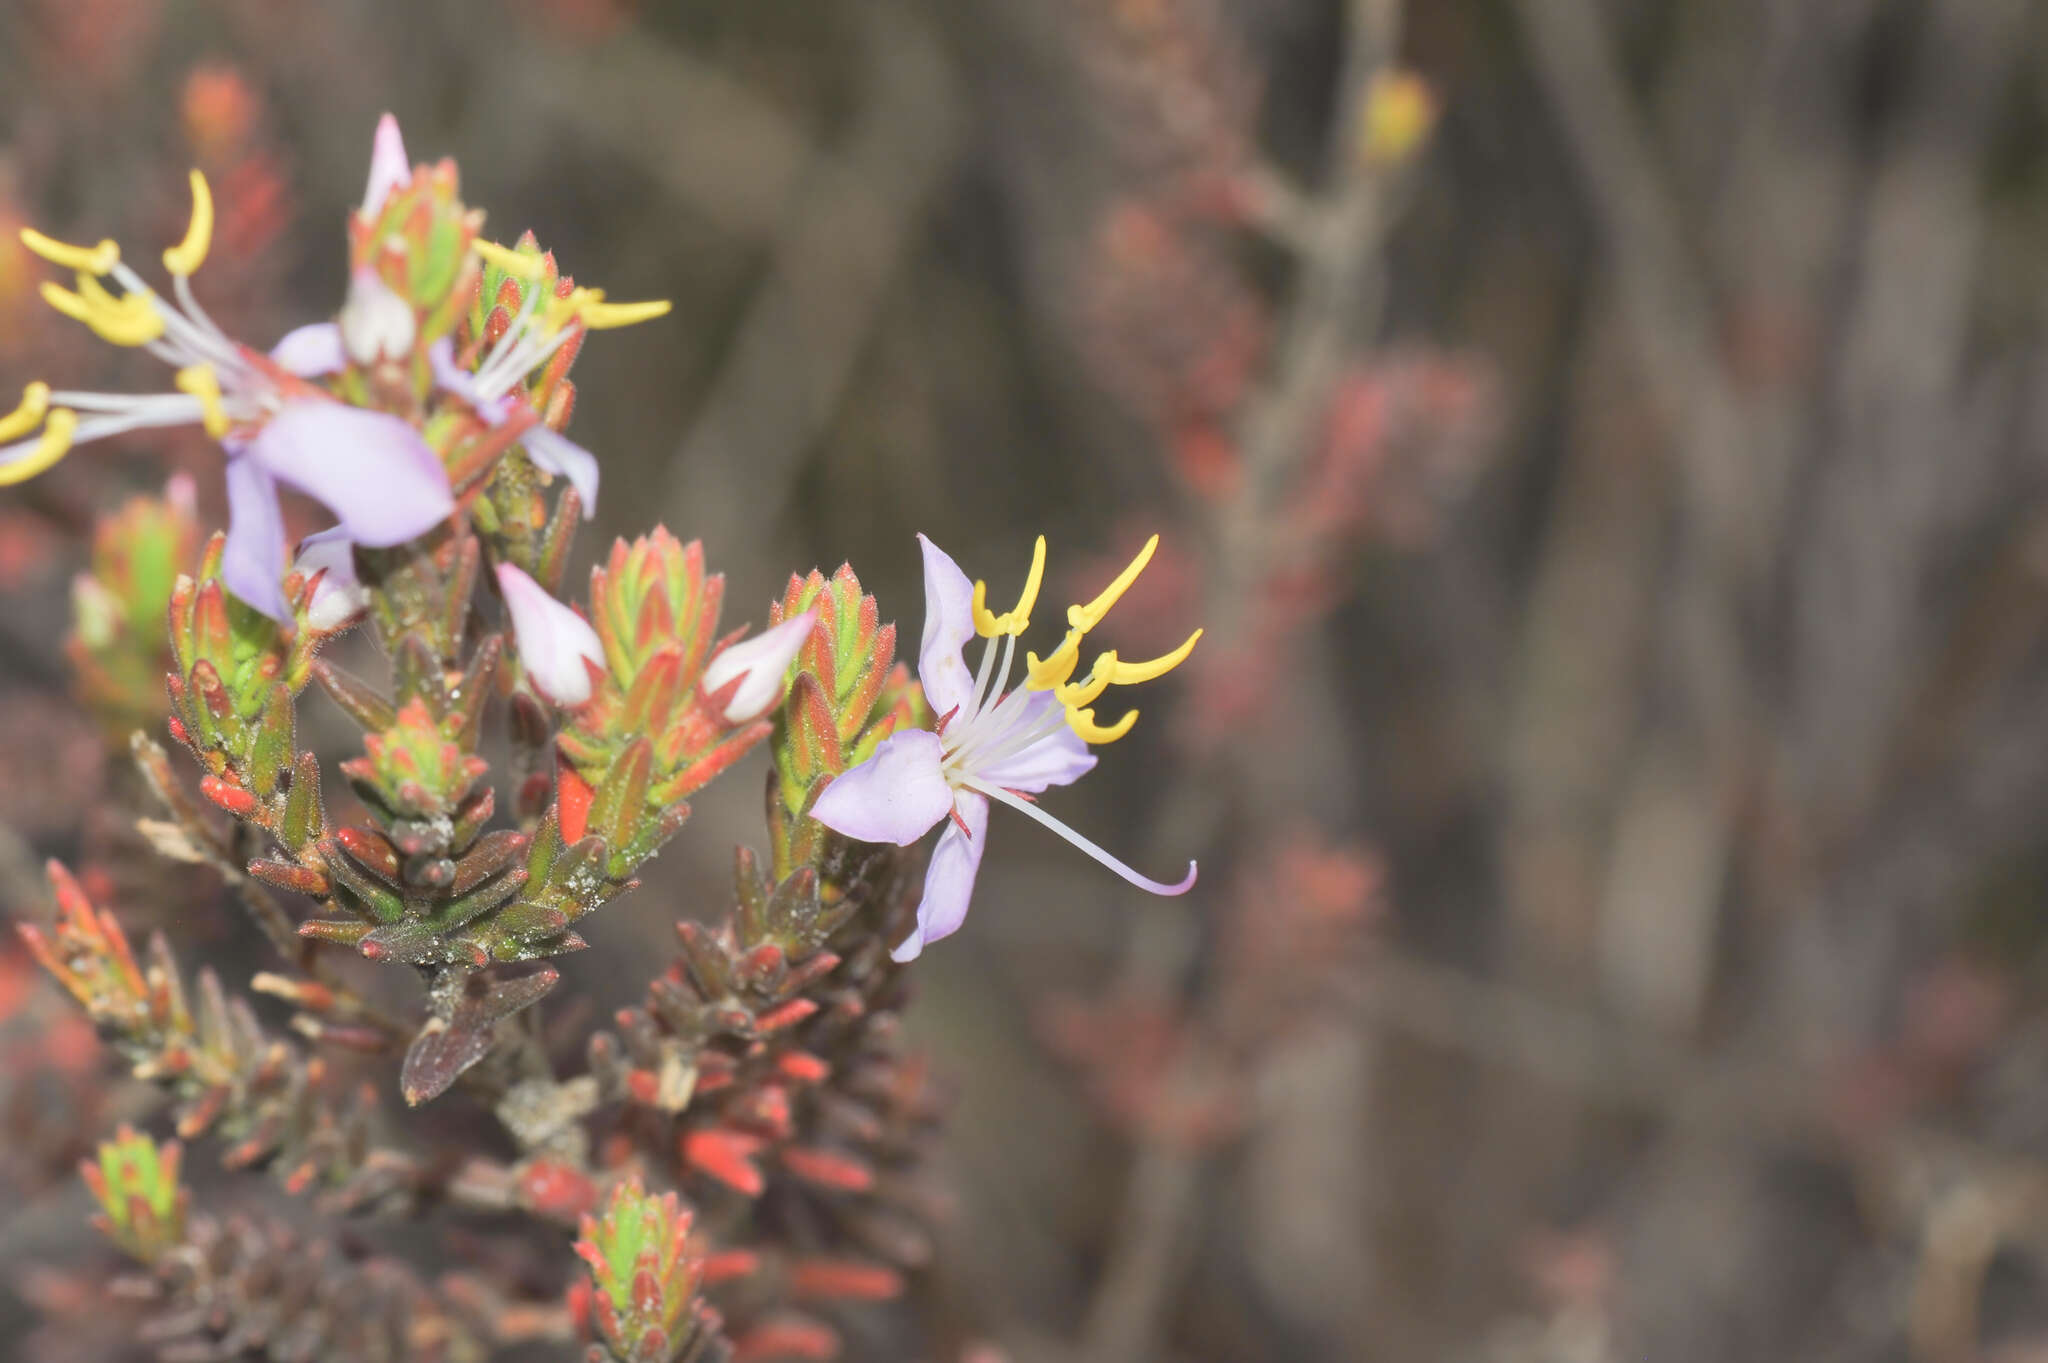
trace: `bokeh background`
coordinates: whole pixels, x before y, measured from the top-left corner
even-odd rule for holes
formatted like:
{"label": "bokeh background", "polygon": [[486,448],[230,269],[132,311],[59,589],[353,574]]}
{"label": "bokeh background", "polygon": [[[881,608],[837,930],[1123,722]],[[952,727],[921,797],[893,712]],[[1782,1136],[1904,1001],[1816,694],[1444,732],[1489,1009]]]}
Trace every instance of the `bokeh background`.
{"label": "bokeh background", "polygon": [[[603,503],[579,553],[665,521],[728,573],[731,618],[760,619],[788,573],[849,560],[913,639],[922,610],[913,531],[924,530],[1005,596],[1045,532],[1058,599],[1087,596],[1155,529],[1164,547],[1101,637],[1132,656],[1208,627],[1193,663],[1139,696],[1145,719],[1056,811],[1157,874],[1199,855],[1204,880],[1186,900],[1150,902],[1021,820],[1001,822],[967,930],[927,956],[912,1021],[956,1091],[945,1161],[958,1203],[914,1310],[989,1360],[1147,1360],[2048,1360],[2048,9],[1998,0],[4,0],[0,28],[0,384],[160,385],[42,309],[14,225],[146,248],[183,230],[187,165],[213,177],[223,222],[200,293],[227,328],[261,346],[340,300],[343,232],[379,112],[398,112],[416,160],[452,156],[501,240],[530,226],[582,282],[677,301],[672,317],[586,346],[574,434],[604,460]],[[93,520],[184,468],[218,517],[217,457],[196,437],[89,450],[0,499],[0,906],[42,913],[41,857],[81,860],[130,922],[163,925],[233,978],[263,965],[259,945],[201,872],[153,863],[132,827],[135,790],[78,697],[63,639]],[[143,1100],[101,1074],[92,1036],[7,947],[0,957],[0,1309],[11,1337],[79,1287],[50,1268],[86,1237],[70,1165],[90,1133]],[[636,996],[673,919],[716,901],[733,842],[759,841],[756,772],[726,781],[565,973],[600,1016]],[[915,1358],[900,1319],[855,1339],[855,1358]]]}

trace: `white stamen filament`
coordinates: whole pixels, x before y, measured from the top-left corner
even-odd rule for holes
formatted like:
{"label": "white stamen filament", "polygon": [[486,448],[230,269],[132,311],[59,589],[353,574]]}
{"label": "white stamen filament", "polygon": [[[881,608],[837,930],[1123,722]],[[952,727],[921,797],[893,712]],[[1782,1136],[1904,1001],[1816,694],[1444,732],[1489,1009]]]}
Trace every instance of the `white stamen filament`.
{"label": "white stamen filament", "polygon": [[497,343],[479,366],[476,375],[479,387],[488,397],[500,396],[486,387],[512,350],[525,339],[526,328],[536,308],[542,290],[537,280],[527,288],[520,308]]}
{"label": "white stamen filament", "polygon": [[979,711],[992,676],[997,654],[994,639],[984,641],[983,654],[974,685],[964,709],[964,713],[960,718],[970,723]]}
{"label": "white stamen filament", "polygon": [[491,378],[489,386],[483,390],[486,396],[493,398],[502,396],[524,381],[531,372],[542,365],[575,334],[570,327],[565,327],[543,340],[535,340],[529,336],[526,346],[511,356]]}
{"label": "white stamen filament", "polygon": [[1192,888],[1197,879],[1197,863],[1191,860],[1185,879],[1173,885],[1157,881],[1143,875],[1031,802],[1007,790],[969,779],[964,786],[986,797],[1008,805],[1043,825],[1068,842],[1133,885],[1158,895],[1173,896],[1182,894]]}
{"label": "white stamen filament", "polygon": [[1057,709],[1035,726],[1011,725],[1006,729],[994,726],[987,732],[970,735],[970,739],[981,739],[971,749],[964,742],[962,748],[946,754],[948,765],[964,770],[986,770],[1051,737],[1068,725],[1063,707]]}
{"label": "white stamen filament", "polygon": [[176,368],[196,363],[206,363],[215,366],[225,386],[230,378],[247,379],[248,373],[237,346],[201,314],[192,317],[169,305],[126,264],[117,262],[111,274],[127,293],[146,298],[165,325],[165,337],[170,342],[171,356],[151,350]]}
{"label": "white stamen filament", "polygon": [[997,658],[996,640],[988,639],[974,691],[962,715],[956,716],[947,726],[951,740],[946,749],[947,766],[962,771],[985,767],[1057,731],[1060,724],[1043,723],[1018,734],[1017,720],[1029,702],[1029,692],[1005,692],[1014,659],[1016,636],[1005,635],[999,665],[993,666]]}
{"label": "white stamen filament", "polygon": [[173,290],[179,305],[192,320],[198,328],[228,343],[228,350],[237,369],[241,367],[239,350],[232,344],[197,301],[190,284],[189,277],[184,275],[173,275]]}
{"label": "white stamen filament", "polygon": [[543,336],[536,333],[533,317],[546,290],[541,281],[535,281],[528,287],[520,309],[503,335],[478,367],[475,376],[475,391],[479,400],[489,402],[504,396],[547,360],[578,331],[572,323],[566,323],[551,334]]}
{"label": "white stamen filament", "polygon": [[[237,343],[223,333],[199,306],[185,276],[172,276],[177,307],[154,290],[126,264],[118,262],[108,274],[128,295],[144,298],[164,324],[163,334],[140,347],[174,369],[209,366],[222,387],[220,407],[233,422],[257,420],[274,401],[263,375],[245,360]],[[49,393],[49,407],[82,413],[69,444],[75,447],[145,428],[170,428],[200,424],[208,410],[202,398],[185,393],[113,394],[66,390]],[[43,438],[38,434],[0,448],[0,465],[8,464],[37,450]]]}
{"label": "white stamen filament", "polygon": [[[114,408],[108,400],[98,409],[103,413],[80,420],[70,442],[74,447],[144,428],[167,428],[197,424],[204,418],[203,404],[196,398],[179,395],[157,395],[143,398],[126,408]],[[0,467],[36,450],[41,442],[41,436],[32,436],[0,448]],[[105,399],[108,395],[76,394],[52,394],[53,404],[77,408],[84,404],[56,403],[58,398],[89,397]]]}
{"label": "white stamen filament", "polygon": [[69,391],[52,391],[48,397],[51,407],[66,407],[82,412],[131,412],[140,409],[159,408],[167,405],[186,411],[194,409],[198,399],[182,394],[150,394],[132,395]]}

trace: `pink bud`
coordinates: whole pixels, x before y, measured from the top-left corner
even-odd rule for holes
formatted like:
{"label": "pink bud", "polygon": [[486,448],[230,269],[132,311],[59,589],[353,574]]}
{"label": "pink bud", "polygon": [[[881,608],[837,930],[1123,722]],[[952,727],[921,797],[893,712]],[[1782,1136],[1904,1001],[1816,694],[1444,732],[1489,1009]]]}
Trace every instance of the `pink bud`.
{"label": "pink bud", "polygon": [[367,218],[375,216],[393,190],[411,180],[412,170],[397,120],[387,112],[380,119],[374,137],[372,159],[361,213]]}
{"label": "pink bud", "polygon": [[756,636],[725,649],[710,661],[702,676],[701,688],[708,696],[738,678],[739,684],[722,713],[727,724],[738,724],[760,717],[781,701],[784,674],[808,638],[815,623],[815,611],[806,611]]}
{"label": "pink bud", "polygon": [[603,648],[594,629],[578,612],[549,595],[532,577],[512,564],[500,563],[496,572],[509,614],[520,659],[530,680],[544,696],[561,706],[577,706],[589,699],[592,687],[585,661],[604,668]]}

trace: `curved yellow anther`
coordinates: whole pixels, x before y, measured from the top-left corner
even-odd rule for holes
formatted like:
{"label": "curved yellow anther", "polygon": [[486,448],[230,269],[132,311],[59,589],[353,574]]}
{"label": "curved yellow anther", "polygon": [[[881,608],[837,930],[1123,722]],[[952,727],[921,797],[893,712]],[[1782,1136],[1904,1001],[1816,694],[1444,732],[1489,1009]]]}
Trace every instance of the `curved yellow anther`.
{"label": "curved yellow anther", "polygon": [[670,312],[673,304],[668,300],[655,300],[621,303],[610,303],[602,301],[602,294],[593,289],[592,296],[585,299],[575,313],[587,329],[596,330],[624,327],[655,319]]}
{"label": "curved yellow anther", "polygon": [[74,293],[46,280],[40,287],[41,297],[55,310],[84,324],[109,343],[125,346],[140,346],[158,338],[164,331],[163,320],[146,296],[132,295],[116,300],[90,276],[80,275],[81,292]]}
{"label": "curved yellow anther", "polygon": [[545,257],[523,253],[487,240],[479,238],[472,242],[472,248],[484,261],[513,276],[530,281],[542,278],[546,270]]}
{"label": "curved yellow anther", "polygon": [[209,252],[215,217],[213,200],[208,183],[202,172],[195,168],[189,172],[193,207],[187,233],[179,244],[162,252],[166,269],[173,275],[190,277],[202,266]]}
{"label": "curved yellow anther", "polygon": [[1020,635],[1028,628],[1030,613],[1034,606],[1042,583],[1046,556],[1046,541],[1042,535],[1037,538],[1027,580],[1016,606],[1010,611],[998,616],[988,611],[985,604],[986,584],[978,580],[974,585],[973,618],[980,636],[992,638],[1007,635]]}
{"label": "curved yellow anther", "polygon": [[1113,649],[1100,654],[1084,681],[1055,687],[1055,698],[1070,710],[1092,705],[1111,684],[1117,664],[1117,656]]}
{"label": "curved yellow anther", "polygon": [[48,385],[39,381],[27,384],[20,406],[0,419],[0,442],[12,441],[26,435],[41,425],[48,410],[50,393]]}
{"label": "curved yellow anther", "polygon": [[1126,568],[1093,600],[1087,604],[1070,606],[1068,612],[1069,624],[1083,633],[1095,627],[1136,580],[1152,558],[1159,541],[1159,535],[1155,534]]}
{"label": "curved yellow anther", "polygon": [[42,436],[35,450],[24,458],[0,466],[0,486],[12,485],[34,477],[60,461],[71,449],[78,419],[76,413],[68,409],[59,408],[48,413]]}
{"label": "curved yellow anther", "polygon": [[180,391],[201,400],[204,428],[209,436],[217,440],[223,438],[229,431],[231,423],[221,403],[221,390],[217,376],[212,366],[207,364],[198,364],[179,370],[175,377],[175,384]]}
{"label": "curved yellow anther", "polygon": [[1138,718],[1137,710],[1129,711],[1114,724],[1106,727],[1098,725],[1094,719],[1094,713],[1092,709],[1069,709],[1067,715],[1069,725],[1073,732],[1085,742],[1091,745],[1102,745],[1115,742],[1128,734]]}
{"label": "curved yellow anther", "polygon": [[56,311],[81,323],[87,323],[92,315],[92,309],[85,299],[52,281],[44,281],[40,286],[39,292],[44,301]]}
{"label": "curved yellow anther", "polygon": [[550,337],[572,322],[579,320],[581,310],[592,301],[602,301],[603,293],[601,289],[578,288],[574,288],[566,295],[557,294],[549,297],[540,311],[540,328]]}
{"label": "curved yellow anther", "polygon": [[994,638],[1002,632],[999,619],[988,610],[986,604],[987,587],[985,581],[977,579],[973,584],[971,615],[977,634],[985,638]]}
{"label": "curved yellow anther", "polygon": [[119,260],[119,247],[113,240],[104,240],[92,247],[82,247],[55,240],[31,228],[23,227],[20,232],[20,240],[32,252],[53,264],[94,275],[102,275],[112,270]]}
{"label": "curved yellow anther", "polygon": [[1027,670],[1024,684],[1027,689],[1037,691],[1049,690],[1068,682],[1077,666],[1082,633],[1076,629],[1068,633],[1060,646],[1042,661],[1033,653],[1026,653]]}
{"label": "curved yellow anther", "polygon": [[78,278],[78,293],[90,311],[84,320],[101,338],[113,344],[138,347],[163,335],[165,324],[148,293],[127,293],[117,298],[90,275],[80,274]]}
{"label": "curved yellow anther", "polygon": [[1170,671],[1185,661],[1204,631],[1196,629],[1182,645],[1166,655],[1148,661],[1127,663],[1113,660],[1108,680],[1116,685],[1130,685],[1152,680]]}

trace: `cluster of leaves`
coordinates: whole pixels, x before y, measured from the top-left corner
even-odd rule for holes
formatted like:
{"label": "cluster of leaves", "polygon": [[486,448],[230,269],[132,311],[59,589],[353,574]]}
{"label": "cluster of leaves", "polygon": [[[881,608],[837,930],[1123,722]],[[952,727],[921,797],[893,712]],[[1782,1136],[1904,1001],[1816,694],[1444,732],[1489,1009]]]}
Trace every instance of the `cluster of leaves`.
{"label": "cluster of leaves", "polygon": [[138,496],[95,526],[89,567],[72,584],[74,630],[66,645],[80,695],[111,739],[122,742],[135,727],[157,723],[166,711],[162,678],[172,662],[163,624],[177,578],[195,557],[200,540],[190,480],[179,478],[160,496]]}
{"label": "cluster of leaves", "polygon": [[[917,1176],[938,1109],[921,1063],[902,1047],[897,1021],[905,981],[886,949],[909,929],[911,865],[900,848],[851,843],[803,816],[828,782],[898,727],[924,718],[923,700],[893,658],[894,636],[850,569],[793,580],[771,619],[817,609],[820,622],[797,660],[772,745],[775,766],[767,787],[772,864],[741,848],[736,855],[732,907],[717,923],[678,922],[681,956],[649,989],[644,1005],[620,1013],[618,1031],[593,1038],[589,1063],[605,1094],[620,1104],[615,1125],[653,1160],[668,1164],[711,1221],[725,1254],[713,1261],[713,1289],[736,1345],[748,1356],[832,1357],[837,1333],[805,1309],[825,1303],[893,1298],[929,1255],[929,1194]],[[773,1227],[786,1216],[830,1232],[797,1248]]]}
{"label": "cluster of leaves", "polygon": [[[251,983],[295,1006],[294,1037],[275,1036],[207,969],[188,986],[161,933],[139,962],[119,924],[57,866],[55,923],[23,930],[29,945],[138,1076],[172,1093],[179,1139],[219,1138],[229,1168],[270,1167],[290,1191],[322,1189],[314,1214],[483,1208],[527,1214],[559,1250],[560,1227],[579,1224],[588,1276],[538,1334],[583,1329],[596,1361],[666,1363],[837,1354],[838,1336],[819,1306],[894,1297],[930,1252],[920,1168],[937,1109],[922,1066],[904,1050],[896,1022],[906,985],[887,949],[910,929],[914,864],[903,848],[850,843],[807,817],[822,790],[890,734],[933,718],[895,653],[896,633],[850,569],[792,577],[769,625],[814,616],[777,706],[738,700],[747,672],[719,671],[724,580],[664,528],[614,546],[591,577],[588,614],[604,654],[582,702],[555,704],[529,679],[485,566],[516,566],[558,596],[581,500],[521,452],[521,433],[568,421],[581,323],[502,404],[448,399],[434,362],[472,369],[530,317],[578,294],[529,236],[517,248],[536,268],[506,271],[446,164],[421,168],[350,228],[351,263],[412,311],[413,349],[349,364],[332,383],[336,397],[413,421],[447,467],[458,510],[430,534],[396,549],[353,548],[356,616],[314,609],[323,579],[286,578],[287,621],[252,611],[226,589],[220,535],[181,578],[197,537],[162,508],[131,507],[81,597],[80,673],[133,716],[136,669],[164,668],[170,733],[195,759],[203,804],[189,800],[160,747],[135,738],[147,782],[175,817],[151,827],[159,849],[216,867],[254,911],[287,965]],[[179,1181],[182,1149],[123,1130],[87,1170],[107,1237],[150,1272],[136,1292],[166,1307],[151,1331],[177,1357],[434,1359],[480,1357],[490,1337],[447,1291],[267,1221],[197,1215]],[[741,848],[725,913],[679,924],[680,957],[586,1046],[586,1072],[558,1077],[540,1027],[509,1024],[560,984],[552,958],[585,947],[582,929],[686,823],[692,796],[760,744],[771,747],[765,856]],[[397,1057],[400,1093],[417,1106],[465,1081],[520,1151],[508,1166],[461,1147],[409,1151],[373,1142],[374,1089],[336,1103],[331,1057],[304,1042]],[[313,682],[362,732],[360,752],[335,766],[350,798],[329,803],[321,761],[300,743],[300,704]],[[421,1006],[397,1019],[364,1002],[331,966],[336,948],[418,979]],[[484,749],[486,722],[509,709],[515,795],[502,816]],[[390,665],[381,684],[356,676],[320,650],[358,624]],[[161,657],[136,643],[150,608],[170,622]]]}
{"label": "cluster of leaves", "polygon": [[180,1184],[181,1147],[175,1140],[160,1145],[124,1126],[80,1171],[101,1208],[93,1222],[149,1274],[122,1282],[122,1295],[156,1308],[144,1331],[171,1358],[226,1361],[255,1355],[286,1363],[344,1359],[375,1363],[451,1363],[483,1357],[488,1337],[482,1324],[449,1307],[450,1293],[432,1291],[403,1266],[391,1261],[350,1262],[324,1242],[301,1243],[288,1229],[267,1220],[239,1218],[226,1224],[190,1213],[191,1193]]}
{"label": "cluster of leaves", "polygon": [[[713,1358],[729,1338],[745,1355],[832,1356],[838,1337],[816,1305],[893,1297],[930,1252],[918,1170],[937,1110],[920,1065],[903,1052],[895,1021],[904,988],[886,948],[909,928],[910,864],[901,849],[850,843],[804,816],[826,784],[902,726],[931,722],[920,693],[894,658],[895,633],[850,570],[793,578],[771,622],[812,610],[820,622],[791,667],[786,702],[771,719],[727,722],[732,682],[706,692],[702,675],[717,651],[722,580],[664,530],[616,546],[592,579],[593,616],[607,659],[588,703],[563,713],[555,795],[529,829],[493,827],[496,799],[478,750],[487,698],[504,692],[505,638],[472,628],[486,539],[452,530],[402,552],[357,554],[372,593],[369,620],[393,661],[389,696],[314,653],[323,637],[302,618],[310,583],[286,583],[302,619],[287,629],[242,606],[221,586],[219,538],[172,593],[171,731],[202,764],[201,793],[272,843],[244,869],[253,883],[302,895],[328,910],[297,924],[301,939],[412,967],[427,981],[427,1018],[407,1046],[400,1089],[412,1103],[437,1095],[494,1050],[502,1021],[547,993],[559,977],[538,959],[583,944],[571,925],[632,884],[631,873],[684,823],[689,797],[758,743],[771,739],[767,858],[739,849],[730,911],[714,924],[678,923],[681,956],[611,1032],[591,1040],[588,1078],[557,1083],[542,1071],[507,1080],[517,1092],[552,1094],[557,1112],[628,1138],[706,1209],[718,1253],[704,1272],[683,1250],[681,1204],[621,1190],[582,1243],[612,1266],[623,1244],[668,1245],[646,1273],[597,1280],[575,1309],[618,1360]],[[203,970],[195,1010],[160,933],[139,966],[119,926],[58,867],[55,927],[26,930],[31,947],[129,1059],[133,1071],[180,1094],[179,1135],[220,1134],[230,1166],[273,1165],[292,1189],[325,1186],[333,1209],[412,1205],[449,1192],[418,1157],[369,1145],[370,1097],[341,1112],[328,1100],[325,1063],[264,1032],[251,1009]],[[506,1102],[499,1111],[536,1153],[513,1172],[468,1165],[456,1179],[553,1220],[588,1214],[607,1176],[585,1164],[587,1144],[524,1132]],[[364,818],[332,822],[313,755],[296,747],[296,701],[312,680],[364,729],[363,754],[339,765]],[[108,1234],[146,1263],[176,1237],[138,1145],[124,1137],[123,1154],[95,1176],[109,1188]],[[319,979],[273,975],[258,982],[301,1007],[304,1031],[376,1050],[393,1042]],[[206,1224],[206,1254],[234,1257],[272,1231]],[[804,1202],[831,1237],[788,1246],[776,1226]],[[529,724],[557,713],[522,693]]]}
{"label": "cluster of leaves", "polygon": [[692,1217],[672,1191],[657,1197],[648,1194],[637,1178],[616,1185],[602,1217],[583,1216],[576,1251],[588,1266],[589,1276],[572,1287],[570,1307],[581,1330],[595,1337],[590,1352],[591,1363],[707,1363],[725,1352],[718,1336],[719,1318],[698,1297],[704,1266],[688,1245]]}
{"label": "cluster of leaves", "polygon": [[[39,962],[70,992],[138,1078],[164,1084],[179,1098],[174,1126],[186,1140],[211,1132],[227,1143],[225,1161],[235,1167],[275,1165],[290,1186],[339,1185],[371,1168],[369,1131],[374,1095],[359,1092],[351,1106],[339,1107],[325,1091],[325,1066],[288,1042],[266,1034],[247,1001],[227,995],[214,971],[202,969],[197,978],[197,1007],[193,1005],[167,941],[161,933],[151,934],[146,967],[137,961],[116,918],[91,904],[69,871],[51,863],[58,915],[47,933],[33,924],[20,924],[21,935]],[[350,1189],[350,1200],[368,1200],[373,1190],[365,1183]]]}

